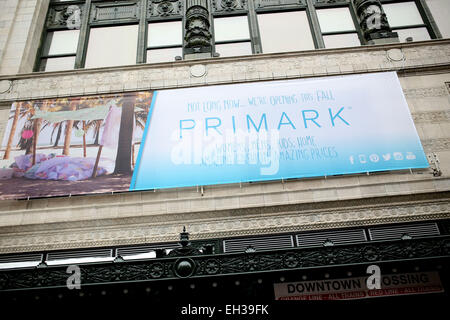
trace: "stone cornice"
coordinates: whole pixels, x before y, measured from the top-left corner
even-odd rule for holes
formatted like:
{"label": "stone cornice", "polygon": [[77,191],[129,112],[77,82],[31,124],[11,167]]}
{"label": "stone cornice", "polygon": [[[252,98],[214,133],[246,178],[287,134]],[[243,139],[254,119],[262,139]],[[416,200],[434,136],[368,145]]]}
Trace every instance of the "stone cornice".
{"label": "stone cornice", "polygon": [[[121,67],[75,70],[60,72],[38,73],[0,76],[0,81],[13,81],[12,89],[8,92],[0,94],[0,101],[9,102],[15,100],[22,100],[113,93],[131,91],[189,87],[220,84],[289,79],[388,71],[397,71],[402,76],[432,73],[448,72],[450,68],[450,40],[436,40],[407,44],[392,44],[339,49],[328,49],[300,52],[256,55],[241,57],[222,58],[154,64],[145,64]],[[205,76],[197,78],[190,76],[190,67],[203,63],[207,71]],[[396,61],[389,58],[389,50],[400,50],[403,59]]]}
{"label": "stone cornice", "polygon": [[149,64],[142,64],[103,68],[80,69],[63,71],[47,72],[37,72],[21,74],[7,75],[0,75],[0,80],[6,79],[10,80],[34,78],[39,78],[59,76],[78,75],[82,74],[125,71],[148,69],[191,66],[197,64],[212,64],[221,63],[240,62],[270,59],[280,59],[284,58],[308,56],[329,55],[334,54],[345,55],[351,53],[378,51],[385,51],[391,49],[411,49],[432,46],[441,46],[450,45],[450,39],[435,39],[435,40],[411,42],[412,43],[395,43],[363,46],[343,48],[310,50],[305,51],[278,53],[270,53],[246,56],[214,58],[159,63]]}
{"label": "stone cornice", "polygon": [[[275,208],[281,208],[285,211],[319,210],[332,207],[336,204],[340,207],[347,205],[353,207],[358,204],[364,206],[371,203],[380,204],[390,200],[386,191],[379,194],[379,198],[353,196],[348,200],[341,200],[336,196],[331,196],[327,199],[322,198],[317,200],[297,197],[291,201],[287,199],[276,205],[272,205],[265,203],[258,203],[243,205],[238,204],[225,209],[214,206],[201,206],[202,201],[217,201],[231,199],[242,199],[260,195],[264,184],[260,184],[258,188],[252,189],[250,184],[244,193],[232,186],[232,194],[218,195],[214,190],[217,186],[206,187],[204,195],[190,193],[184,188],[174,197],[170,196],[170,190],[134,192],[121,194],[112,194],[57,198],[58,202],[52,203],[52,206],[40,206],[34,210],[32,201],[55,201],[54,198],[31,200],[3,200],[4,208],[0,213],[4,216],[9,215],[17,217],[22,220],[14,222],[14,226],[3,224],[0,228],[0,232],[14,228],[34,228],[45,223],[46,225],[85,224],[90,220],[102,225],[113,224],[124,219],[133,219],[137,221],[145,221],[149,219],[154,222],[160,222],[175,219],[181,215],[186,219],[198,219],[215,212],[225,216],[243,215],[245,212],[263,214],[271,211]],[[426,178],[406,175],[400,179],[398,175],[384,175],[382,181],[375,183],[376,175],[372,175],[373,183],[361,182],[356,175],[343,177],[357,179],[344,185],[341,181],[341,177],[329,178],[325,180],[319,178],[313,180],[303,179],[285,182],[270,182],[265,185],[279,188],[264,193],[266,196],[277,195],[294,195],[299,192],[328,191],[350,189],[360,187],[379,187],[384,188],[391,185],[408,185],[412,183],[431,182],[435,180],[444,180],[448,179],[444,177],[432,179],[430,170],[430,177]],[[80,218],[67,221],[67,215],[58,220],[65,222],[51,221],[63,212],[80,212],[84,210],[87,214],[80,215]],[[412,201],[421,200],[423,191],[413,192],[409,189],[397,192]],[[438,142],[431,144],[424,143],[425,147],[431,151],[440,150],[450,143],[450,139],[443,139],[442,148],[438,148]],[[26,208],[15,210],[8,208],[7,203],[12,204],[18,203],[26,204]],[[180,203],[185,205],[170,210],[161,209],[168,203]],[[109,212],[105,215],[97,214],[113,207],[122,213],[116,215]],[[190,201],[199,202],[200,206],[196,206],[191,209],[184,204]],[[159,210],[151,211],[146,210],[146,205],[155,206],[161,205]],[[40,220],[21,219],[25,216],[29,217],[45,215]],[[125,214],[130,208],[135,214]],[[445,193],[436,193],[438,199]],[[103,197],[101,202],[96,201],[97,197]],[[90,198],[88,202],[84,202],[86,197]],[[121,199],[122,196],[129,199]]]}
{"label": "stone cornice", "polygon": [[165,242],[176,240],[181,226],[185,225],[195,235],[194,239],[202,239],[289,232],[330,228],[338,228],[379,224],[441,219],[450,218],[450,192],[441,192],[418,195],[375,198],[343,201],[323,202],[312,204],[251,208],[210,212],[204,213],[201,217],[194,215],[190,216],[182,215],[164,216],[162,220],[146,217],[112,220],[105,224],[106,221],[93,221],[89,223],[79,223],[62,225],[48,224],[38,230],[27,227],[15,227],[0,233],[0,253],[37,251],[43,250],[94,247],[102,246]]}

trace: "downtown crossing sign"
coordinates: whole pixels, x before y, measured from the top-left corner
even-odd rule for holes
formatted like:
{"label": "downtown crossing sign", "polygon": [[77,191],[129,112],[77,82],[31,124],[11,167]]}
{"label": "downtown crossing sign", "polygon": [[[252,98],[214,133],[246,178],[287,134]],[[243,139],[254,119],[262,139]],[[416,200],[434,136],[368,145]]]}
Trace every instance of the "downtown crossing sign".
{"label": "downtown crossing sign", "polygon": [[444,291],[438,272],[424,272],[393,274],[381,276],[379,289],[368,289],[366,277],[350,277],[342,279],[330,279],[307,281],[283,283],[274,283],[274,294],[276,300],[346,300],[372,298],[380,297],[406,295],[434,293]]}
{"label": "downtown crossing sign", "polygon": [[289,179],[420,168],[427,168],[428,164],[398,79],[395,72],[235,84],[164,90],[13,102],[0,153],[0,199],[16,199],[196,186]]}
{"label": "downtown crossing sign", "polygon": [[380,73],[310,79],[215,86],[159,91],[155,92],[130,190],[138,190],[284,179],[419,168],[427,168],[428,164],[413,122],[396,73]]}

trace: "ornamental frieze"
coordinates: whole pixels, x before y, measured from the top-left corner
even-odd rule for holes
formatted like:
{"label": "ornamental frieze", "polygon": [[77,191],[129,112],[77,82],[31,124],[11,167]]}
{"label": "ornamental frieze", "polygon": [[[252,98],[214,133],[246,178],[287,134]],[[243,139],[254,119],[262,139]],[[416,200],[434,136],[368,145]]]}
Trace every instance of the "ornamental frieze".
{"label": "ornamental frieze", "polygon": [[49,10],[46,23],[47,28],[59,28],[66,27],[69,29],[80,29],[81,25],[81,20],[84,10],[84,5],[80,4],[73,4],[71,5],[60,5],[52,6]]}
{"label": "ornamental frieze", "polygon": [[[406,259],[429,259],[446,257],[450,256],[450,236],[442,236],[438,238],[428,238],[387,242],[376,242],[369,244],[347,245],[343,246],[303,249],[296,249],[234,254],[203,255],[179,258],[165,258],[146,261],[105,263],[106,264],[81,265],[81,282],[86,285],[143,281],[151,281],[163,279],[192,278],[216,275],[251,274],[262,272],[279,271],[288,269],[296,270],[365,263],[378,263],[386,261],[400,261]],[[67,279],[66,267],[47,267],[43,268],[6,271],[0,272],[0,290],[13,290],[29,288],[58,287],[65,287]]]}
{"label": "ornamental frieze", "polygon": [[247,10],[248,8],[248,0],[212,0],[211,2],[212,8],[214,12],[231,12],[241,10]]}
{"label": "ornamental frieze", "polygon": [[424,112],[412,113],[412,116],[415,123],[422,122],[443,122],[450,121],[450,111],[434,111],[432,112]]}
{"label": "ornamental frieze", "polygon": [[139,19],[140,10],[140,6],[138,1],[128,1],[130,2],[108,3],[93,3],[92,5],[90,17],[90,22],[98,22],[105,21],[118,20]]}
{"label": "ornamental frieze", "polygon": [[183,14],[183,1],[179,0],[148,0],[148,6],[147,11],[149,17],[162,17],[175,16],[179,16]]}
{"label": "ornamental frieze", "polygon": [[[339,228],[374,224],[393,223],[450,218],[450,203],[442,199],[423,203],[403,203],[399,205],[382,205],[383,198],[377,198],[379,205],[366,207],[363,203],[356,209],[352,208],[316,209],[309,210],[305,207],[292,205],[292,209],[281,206],[279,211],[274,207],[270,207],[272,213],[267,212],[261,216],[261,208],[246,208],[233,210],[232,220],[226,218],[228,211],[222,212],[198,212],[192,215],[197,218],[190,217],[190,214],[160,215],[166,218],[165,223],[155,223],[155,219],[158,215],[151,215],[151,223],[144,217],[130,221],[124,218],[122,222],[117,221],[114,227],[104,224],[99,220],[88,223],[70,223],[71,228],[64,224],[53,224],[53,230],[32,230],[28,228],[14,227],[8,227],[9,231],[0,236],[0,253],[24,252],[41,250],[79,248],[117,245],[120,237],[120,245],[167,242],[176,240],[180,224],[184,224],[188,221],[187,225],[195,234],[198,239],[202,239],[303,231],[327,228]],[[294,263],[291,258],[284,263]],[[420,195],[411,196],[419,200]],[[359,201],[354,199],[355,206]],[[436,194],[437,198],[444,195]]]}

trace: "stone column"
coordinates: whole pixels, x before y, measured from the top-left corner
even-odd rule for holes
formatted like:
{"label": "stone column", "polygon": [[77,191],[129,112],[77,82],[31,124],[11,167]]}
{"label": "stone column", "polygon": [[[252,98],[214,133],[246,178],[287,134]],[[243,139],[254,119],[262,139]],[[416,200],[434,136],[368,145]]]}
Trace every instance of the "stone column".
{"label": "stone column", "polygon": [[208,6],[207,0],[186,0],[186,6],[184,48],[184,56],[186,60],[198,59],[212,57],[212,35],[210,31],[210,26]]}
{"label": "stone column", "polygon": [[367,44],[379,44],[399,42],[398,36],[397,32],[393,32],[389,25],[386,15],[379,0],[353,0],[354,5],[358,19],[365,40]]}

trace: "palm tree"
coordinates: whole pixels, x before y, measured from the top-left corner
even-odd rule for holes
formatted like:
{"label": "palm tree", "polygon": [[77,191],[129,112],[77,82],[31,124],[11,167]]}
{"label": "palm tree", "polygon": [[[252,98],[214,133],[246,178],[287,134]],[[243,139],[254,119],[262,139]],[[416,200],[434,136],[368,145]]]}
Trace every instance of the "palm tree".
{"label": "palm tree", "polygon": [[19,119],[20,111],[22,103],[21,102],[17,102],[16,104],[15,102],[15,111],[13,117],[12,115],[13,121],[10,131],[6,148],[3,159],[9,159],[12,144],[17,125],[17,123]]}
{"label": "palm tree", "polygon": [[51,140],[52,142],[53,135],[56,129],[57,131],[55,141],[53,145],[53,147],[57,147],[58,146],[62,131],[62,122],[57,122],[59,123],[54,123],[53,126],[54,127],[51,134]]}
{"label": "palm tree", "polygon": [[[36,162],[36,153],[37,143],[41,129],[42,124],[43,122],[42,118],[36,118],[38,119],[34,119],[33,132],[34,130],[33,139],[33,155],[32,164],[34,165]],[[32,107],[34,111],[35,107],[40,107],[40,110],[45,112],[52,108],[54,100],[52,100],[46,99],[48,100],[44,100],[40,103],[36,103],[38,104]]]}
{"label": "palm tree", "polygon": [[152,99],[152,93],[150,92],[139,92],[136,100],[135,109],[135,125],[143,130],[144,130],[146,123],[149,110]]}
{"label": "palm tree", "polygon": [[99,145],[100,129],[102,125],[103,121],[104,120],[88,120],[90,121],[86,121],[86,126],[85,124],[86,132],[91,130],[92,128],[94,131],[94,140],[93,144],[95,145]]}
{"label": "palm tree", "polygon": [[[62,154],[68,156],[70,152],[70,144],[71,140],[72,130],[75,124],[75,120],[66,120],[65,131],[64,143],[63,152]],[[79,102],[79,99],[74,99],[69,102],[69,106],[68,106],[70,111],[75,111]]]}
{"label": "palm tree", "polygon": [[[58,146],[62,131],[63,122],[61,122],[53,123],[48,121],[44,121],[42,127],[41,126],[41,131],[45,129],[45,128],[49,126],[53,127],[50,138],[50,143],[52,143],[53,139],[53,135],[54,135],[56,131],[56,137],[55,142],[52,147],[56,147]],[[65,105],[67,105],[67,99],[57,99],[53,100],[47,100],[48,102],[47,112],[55,112],[59,111],[64,110]]]}
{"label": "palm tree", "polygon": [[133,133],[133,129],[134,107],[136,99],[136,93],[130,93],[132,94],[127,94],[117,103],[122,105],[121,121],[120,126],[119,136],[118,147],[115,165],[115,174],[127,174],[131,173],[131,153]]}
{"label": "palm tree", "polygon": [[21,150],[25,150],[25,154],[30,154],[32,151],[33,141],[35,138],[33,134],[32,138],[26,139],[21,136],[24,131],[33,130],[34,126],[34,120],[31,120],[35,113],[34,106],[31,102],[23,102],[22,101],[21,106],[19,113],[19,118],[21,119],[25,118],[26,122],[23,128],[22,128],[20,137],[19,141],[17,145],[20,149]]}

